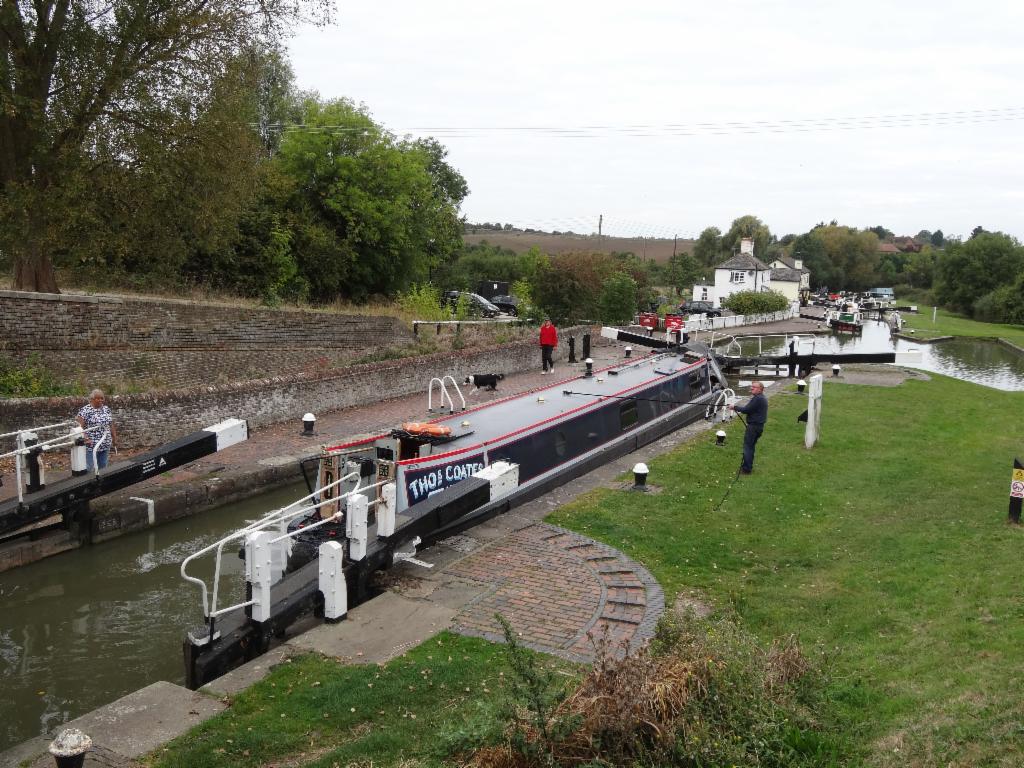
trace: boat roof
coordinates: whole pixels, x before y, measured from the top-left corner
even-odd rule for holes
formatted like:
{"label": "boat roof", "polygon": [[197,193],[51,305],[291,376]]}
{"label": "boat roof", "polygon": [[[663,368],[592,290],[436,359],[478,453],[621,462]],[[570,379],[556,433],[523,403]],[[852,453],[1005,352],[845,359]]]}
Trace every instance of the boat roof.
{"label": "boat roof", "polygon": [[[594,372],[593,376],[576,375],[556,381],[520,394],[494,401],[435,419],[429,423],[451,427],[454,439],[436,447],[430,458],[468,451],[521,432],[525,433],[547,422],[559,420],[572,414],[594,408],[612,396],[622,397],[668,376],[696,367],[704,358],[694,360],[681,358],[678,354],[661,352],[637,359],[625,360]],[[409,462],[423,461],[426,456]]]}
{"label": "boat roof", "polygon": [[[623,397],[658,380],[699,366],[706,358],[693,352],[681,357],[678,352],[657,351],[641,357],[625,360],[594,371],[591,377],[579,374],[556,380],[528,391],[434,418],[426,423],[451,427],[452,439],[436,445],[430,455],[398,462],[402,464],[413,463],[481,448],[509,435],[527,432],[545,423],[596,407],[610,397]],[[367,446],[391,434],[382,433],[339,444],[324,446],[325,451],[334,451]]]}

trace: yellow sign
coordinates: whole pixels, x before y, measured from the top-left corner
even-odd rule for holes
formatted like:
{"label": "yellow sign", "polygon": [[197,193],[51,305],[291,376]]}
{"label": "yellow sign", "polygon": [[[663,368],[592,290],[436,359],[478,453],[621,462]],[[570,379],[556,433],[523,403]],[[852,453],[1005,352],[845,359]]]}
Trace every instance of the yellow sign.
{"label": "yellow sign", "polygon": [[1014,481],[1019,481],[1024,482],[1024,469],[1013,469],[1012,480]]}

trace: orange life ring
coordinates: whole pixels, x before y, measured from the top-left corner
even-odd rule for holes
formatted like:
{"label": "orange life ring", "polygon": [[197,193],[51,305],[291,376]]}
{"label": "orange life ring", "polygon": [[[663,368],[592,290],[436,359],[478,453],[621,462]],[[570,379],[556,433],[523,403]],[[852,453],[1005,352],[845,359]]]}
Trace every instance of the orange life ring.
{"label": "orange life ring", "polygon": [[413,422],[401,424],[401,429],[411,434],[415,434],[433,436],[449,436],[452,432],[451,428],[446,426],[427,423]]}

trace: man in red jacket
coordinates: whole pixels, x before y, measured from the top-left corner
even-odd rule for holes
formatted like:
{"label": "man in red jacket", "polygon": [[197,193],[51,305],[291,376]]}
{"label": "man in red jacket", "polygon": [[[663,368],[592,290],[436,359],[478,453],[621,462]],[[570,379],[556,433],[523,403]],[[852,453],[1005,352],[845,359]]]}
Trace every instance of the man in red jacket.
{"label": "man in red jacket", "polygon": [[542,374],[546,374],[553,371],[554,365],[552,357],[553,349],[557,346],[558,342],[557,330],[548,318],[545,320],[540,329],[540,343],[542,351]]}

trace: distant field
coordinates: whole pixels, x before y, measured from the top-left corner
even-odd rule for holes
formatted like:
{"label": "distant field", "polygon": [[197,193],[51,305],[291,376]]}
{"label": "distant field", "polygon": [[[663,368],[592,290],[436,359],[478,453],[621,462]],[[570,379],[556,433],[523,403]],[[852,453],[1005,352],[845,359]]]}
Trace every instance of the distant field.
{"label": "distant field", "polygon": [[518,253],[536,246],[543,252],[553,255],[572,252],[595,252],[600,253],[631,252],[637,256],[660,263],[666,263],[672,255],[674,246],[678,252],[691,252],[695,241],[682,238],[675,242],[671,239],[635,238],[622,238],[592,235],[557,235],[542,233],[505,232],[481,231],[475,234],[469,233],[464,234],[464,243],[476,244],[486,240],[489,244],[510,249]]}

